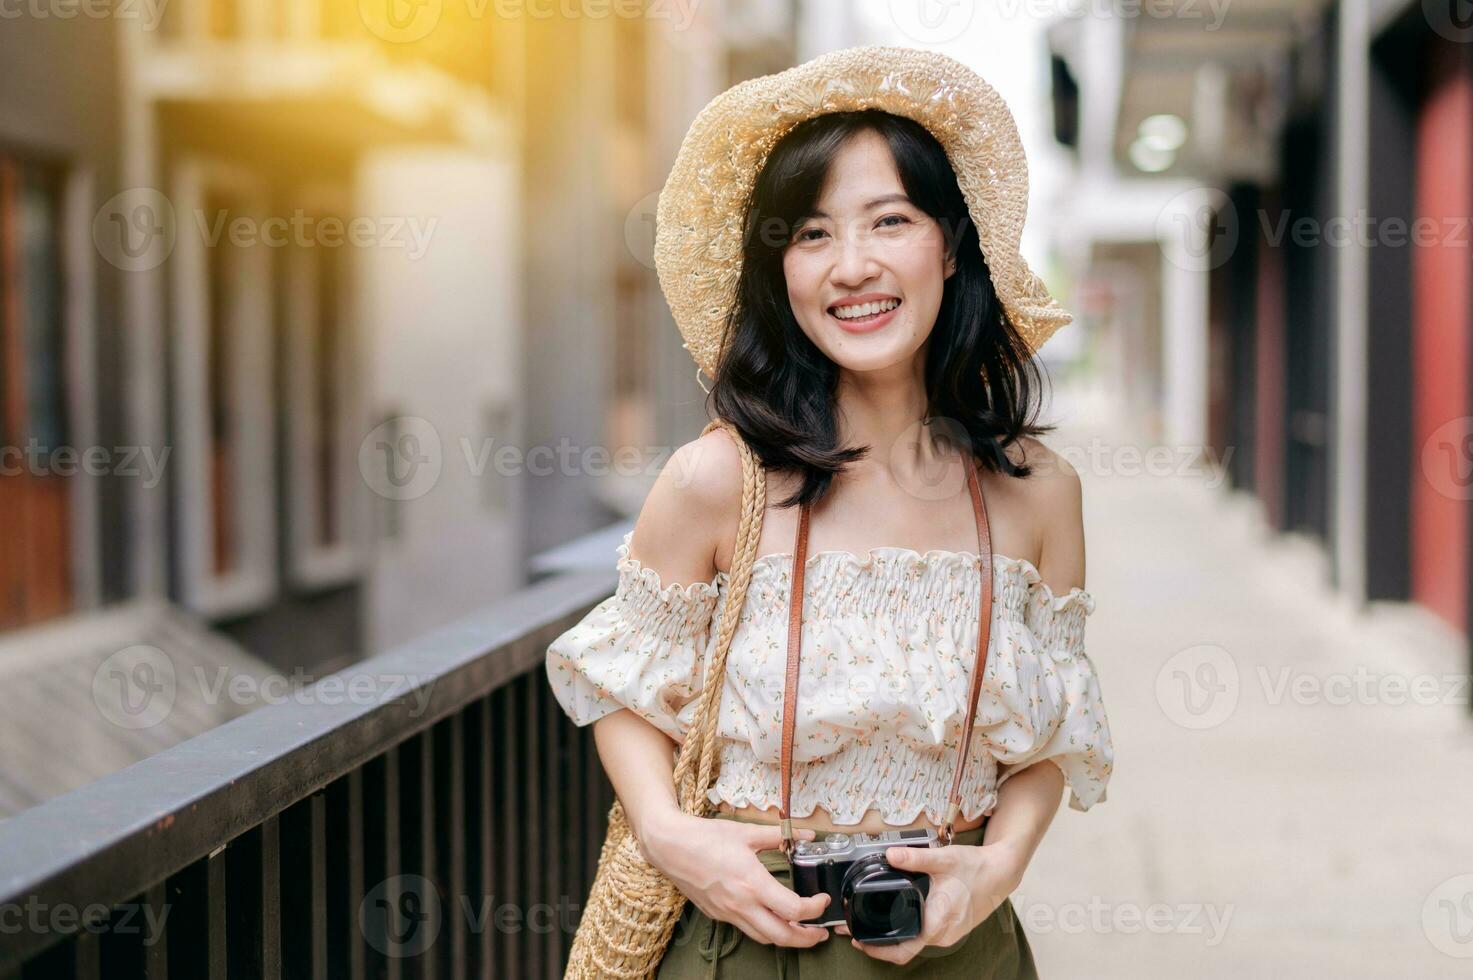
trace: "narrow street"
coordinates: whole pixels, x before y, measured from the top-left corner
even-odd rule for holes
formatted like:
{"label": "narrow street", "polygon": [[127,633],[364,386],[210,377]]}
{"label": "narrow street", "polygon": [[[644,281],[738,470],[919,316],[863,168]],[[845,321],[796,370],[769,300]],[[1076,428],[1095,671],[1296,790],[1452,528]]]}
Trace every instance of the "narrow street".
{"label": "narrow street", "polygon": [[[1115,427],[1054,433],[1045,441],[1070,455],[1083,477],[1088,549],[1087,586],[1098,601],[1086,634],[1109,711],[1117,756],[1108,799],[1086,814],[1062,808],[1014,899],[1045,978],[1467,977],[1473,968],[1473,728],[1462,641],[1427,613],[1398,603],[1357,612],[1327,587],[1318,550],[1297,536],[1269,536],[1245,495],[1227,496],[1210,475],[1149,475],[1125,445],[1146,446]],[[1184,453],[1175,453],[1168,468],[1178,472]]]}

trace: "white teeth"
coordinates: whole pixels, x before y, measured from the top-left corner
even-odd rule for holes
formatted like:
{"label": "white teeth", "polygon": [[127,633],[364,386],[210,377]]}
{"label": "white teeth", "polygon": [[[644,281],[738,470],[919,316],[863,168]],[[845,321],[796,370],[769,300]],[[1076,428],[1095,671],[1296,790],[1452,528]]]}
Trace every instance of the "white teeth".
{"label": "white teeth", "polygon": [[888,311],[898,306],[900,302],[897,298],[887,300],[855,305],[836,307],[834,312],[835,316],[841,319],[853,319],[865,316],[872,315]]}

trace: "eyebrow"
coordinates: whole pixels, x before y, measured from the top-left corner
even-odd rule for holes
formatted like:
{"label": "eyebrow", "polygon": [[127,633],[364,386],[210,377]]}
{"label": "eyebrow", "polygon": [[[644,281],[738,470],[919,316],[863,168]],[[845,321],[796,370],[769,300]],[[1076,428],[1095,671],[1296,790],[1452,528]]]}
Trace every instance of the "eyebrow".
{"label": "eyebrow", "polygon": [[[901,202],[914,205],[906,194],[896,193],[871,199],[863,205],[864,210],[872,209],[881,205],[894,202]],[[831,217],[827,213],[815,207],[808,217],[815,218],[826,218]]]}

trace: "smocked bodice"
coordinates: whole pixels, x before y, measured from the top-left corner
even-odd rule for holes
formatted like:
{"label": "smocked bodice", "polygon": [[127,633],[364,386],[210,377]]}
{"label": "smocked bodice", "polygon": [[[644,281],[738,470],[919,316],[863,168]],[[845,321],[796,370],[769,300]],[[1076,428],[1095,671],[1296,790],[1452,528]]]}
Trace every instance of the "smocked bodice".
{"label": "smocked bodice", "polygon": [[[793,815],[802,818],[821,806],[840,824],[856,822],[873,806],[889,824],[909,823],[922,813],[935,824],[941,822],[963,721],[977,638],[981,559],[976,553],[880,547],[863,555],[822,550],[807,556],[793,779]],[[1065,774],[1075,810],[1103,799],[1114,755],[1097,679],[1083,646],[1086,617],[1096,608],[1093,596],[1079,587],[1057,596],[1029,561],[995,554],[990,650],[963,787],[963,815],[970,819],[993,808],[998,787],[1014,772],[1040,759],[1052,758]],[[729,574],[721,572],[710,582],[666,585],[629,553],[630,532],[619,546],[617,591],[548,647],[547,673],[560,703],[578,725],[623,707],[633,710],[679,742],[690,725],[729,589]],[[774,552],[757,558],[727,663],[718,723],[720,769],[710,799],[767,808],[778,804],[780,740],[792,555]]]}

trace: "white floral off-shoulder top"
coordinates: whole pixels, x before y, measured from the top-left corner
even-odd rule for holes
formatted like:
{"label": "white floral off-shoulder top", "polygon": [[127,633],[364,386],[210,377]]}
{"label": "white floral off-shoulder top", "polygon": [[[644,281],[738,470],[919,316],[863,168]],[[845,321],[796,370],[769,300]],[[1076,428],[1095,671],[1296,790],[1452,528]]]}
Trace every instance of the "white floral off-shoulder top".
{"label": "white floral off-shoulder top", "polygon": [[[942,822],[965,714],[978,632],[980,556],[972,553],[879,546],[863,556],[841,551],[812,552],[807,559],[794,757],[792,816],[805,817],[821,806],[836,824],[856,823],[872,807],[892,826],[913,822],[922,812],[934,825]],[[1096,672],[1084,648],[1086,616],[1096,608],[1094,598],[1080,586],[1056,596],[1030,561],[993,554],[994,589],[990,649],[963,786],[963,815],[968,819],[993,811],[999,786],[1013,773],[1038,760],[1051,759],[1065,775],[1072,809],[1083,810],[1105,799],[1114,753]],[[618,589],[548,646],[546,668],[553,691],[570,718],[580,726],[627,707],[679,742],[691,724],[726,597],[729,572],[718,572],[714,581],[663,585],[657,573],[629,554],[630,530],[618,547]],[[758,556],[728,659],[720,703],[718,777],[709,794],[711,801],[775,809],[780,803],[780,739],[792,554]]]}

